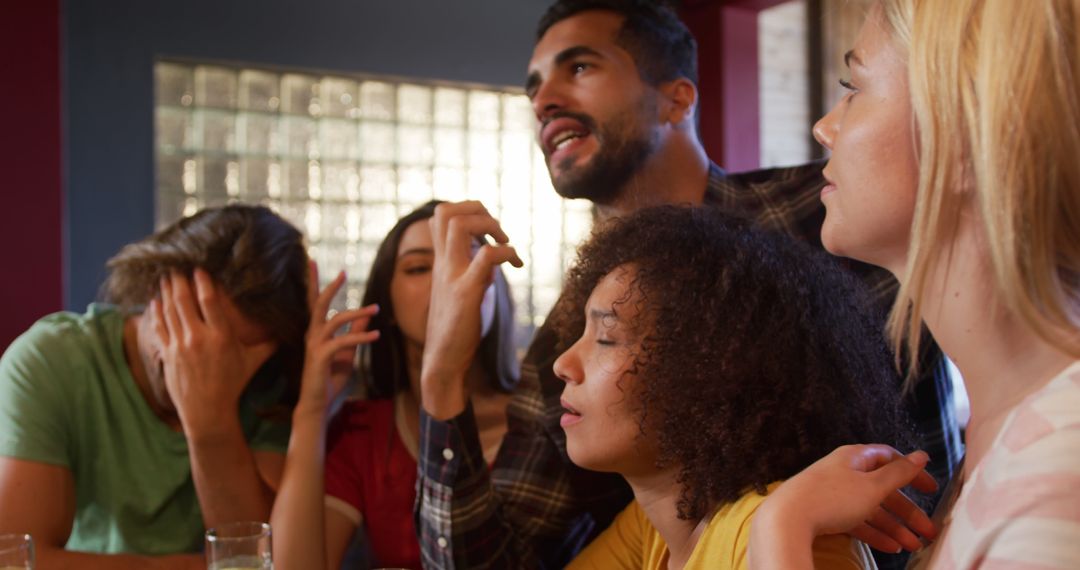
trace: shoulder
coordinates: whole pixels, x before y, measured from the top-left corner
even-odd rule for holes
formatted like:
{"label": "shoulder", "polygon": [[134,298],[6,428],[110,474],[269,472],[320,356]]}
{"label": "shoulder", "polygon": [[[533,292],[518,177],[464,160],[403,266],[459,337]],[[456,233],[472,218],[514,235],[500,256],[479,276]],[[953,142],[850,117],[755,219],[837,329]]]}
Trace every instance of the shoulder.
{"label": "shoulder", "polygon": [[0,359],[0,382],[10,382],[13,378],[34,379],[43,374],[55,376],[58,382],[68,378],[70,372],[88,361],[98,357],[110,358],[111,346],[122,346],[123,316],[115,308],[103,305],[91,305],[86,313],[59,312],[41,318],[24,333],[14,340]]}

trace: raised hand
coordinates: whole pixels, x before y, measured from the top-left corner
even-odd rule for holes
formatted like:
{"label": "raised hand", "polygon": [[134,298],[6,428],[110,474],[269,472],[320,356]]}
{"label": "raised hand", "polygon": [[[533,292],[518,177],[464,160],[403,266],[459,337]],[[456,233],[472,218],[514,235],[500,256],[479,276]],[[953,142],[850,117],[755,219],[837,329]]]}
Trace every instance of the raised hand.
{"label": "raised hand", "polygon": [[[909,485],[923,492],[933,492],[938,486],[924,468],[929,459],[925,452],[919,451],[905,456],[887,445],[850,445],[839,448],[784,483],[764,501],[755,517],[751,533],[750,559],[753,568],[767,568],[777,564],[793,568],[804,567],[794,562],[808,556],[813,538],[822,535],[847,533],[875,548],[884,551],[917,550],[923,546],[919,538],[932,539],[937,536],[937,530],[927,515],[899,490]],[[786,552],[793,558],[777,558]]]}
{"label": "raised hand", "polygon": [[203,269],[195,269],[192,281],[175,271],[160,280],[160,295],[151,301],[147,312],[152,320],[152,328],[161,352],[165,386],[185,432],[190,436],[216,429],[223,414],[236,414],[239,399],[244,389],[257,370],[277,350],[277,344],[268,335],[242,340],[233,328],[232,322],[240,314]]}
{"label": "raised hand", "polygon": [[[481,321],[480,308],[484,293],[493,280],[493,271],[498,265],[508,262],[517,267],[524,265],[497,220],[490,215],[480,202],[472,201],[439,205],[430,221],[432,231],[434,258],[431,295],[421,376],[422,403],[426,411],[435,419],[448,419],[462,413],[468,401],[465,377],[481,340]],[[475,245],[485,241],[485,235],[494,238],[496,244]]]}
{"label": "raised hand", "polygon": [[[308,296],[311,318],[306,337],[306,349],[301,394],[295,414],[310,414],[324,417],[331,402],[340,394],[352,369],[353,356],[356,346],[373,342],[379,337],[379,331],[366,331],[370,317],[378,313],[378,305],[372,305],[358,309],[343,311],[330,318],[326,317],[332,299],[345,281],[345,273],[341,272],[324,290],[318,292],[318,270],[315,262],[310,262]],[[350,323],[349,331],[335,337],[335,332]]]}

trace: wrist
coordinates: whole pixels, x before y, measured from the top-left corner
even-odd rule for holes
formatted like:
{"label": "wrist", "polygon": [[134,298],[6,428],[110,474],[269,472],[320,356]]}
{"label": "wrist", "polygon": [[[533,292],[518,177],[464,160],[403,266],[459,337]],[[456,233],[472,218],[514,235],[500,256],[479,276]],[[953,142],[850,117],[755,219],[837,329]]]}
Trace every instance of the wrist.
{"label": "wrist", "polygon": [[434,419],[444,421],[454,418],[464,412],[469,399],[464,373],[441,373],[434,371],[429,372],[425,371],[421,375],[421,404],[425,412]]}
{"label": "wrist", "polygon": [[231,440],[238,436],[243,440],[243,431],[237,413],[231,412],[211,413],[185,416],[180,415],[183,432],[190,445],[205,445],[226,442]]}

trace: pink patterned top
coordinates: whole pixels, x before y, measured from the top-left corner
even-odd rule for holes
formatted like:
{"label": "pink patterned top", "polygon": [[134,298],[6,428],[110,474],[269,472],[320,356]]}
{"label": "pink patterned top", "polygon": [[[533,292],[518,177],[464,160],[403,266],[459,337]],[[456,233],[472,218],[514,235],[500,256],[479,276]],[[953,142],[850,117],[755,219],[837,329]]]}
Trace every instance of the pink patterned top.
{"label": "pink patterned top", "polygon": [[943,535],[931,549],[912,559],[908,568],[930,568],[934,570],[1080,570],[1080,362],[1076,362],[1018,406],[1008,417],[991,450],[961,489],[953,507],[945,514]]}

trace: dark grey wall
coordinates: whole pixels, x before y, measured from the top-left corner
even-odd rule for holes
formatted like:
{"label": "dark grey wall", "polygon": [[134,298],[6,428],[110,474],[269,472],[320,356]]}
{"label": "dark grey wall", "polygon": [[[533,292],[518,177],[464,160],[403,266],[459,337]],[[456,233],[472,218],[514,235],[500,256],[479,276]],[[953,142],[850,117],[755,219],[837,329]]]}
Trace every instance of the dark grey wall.
{"label": "dark grey wall", "polygon": [[66,160],[66,308],[79,311],[94,298],[105,275],[104,262],[121,247],[152,232],[154,216],[153,113],[153,61],[160,56],[205,59],[509,85],[521,85],[531,49],[535,24],[550,0],[70,0],[64,4]]}

